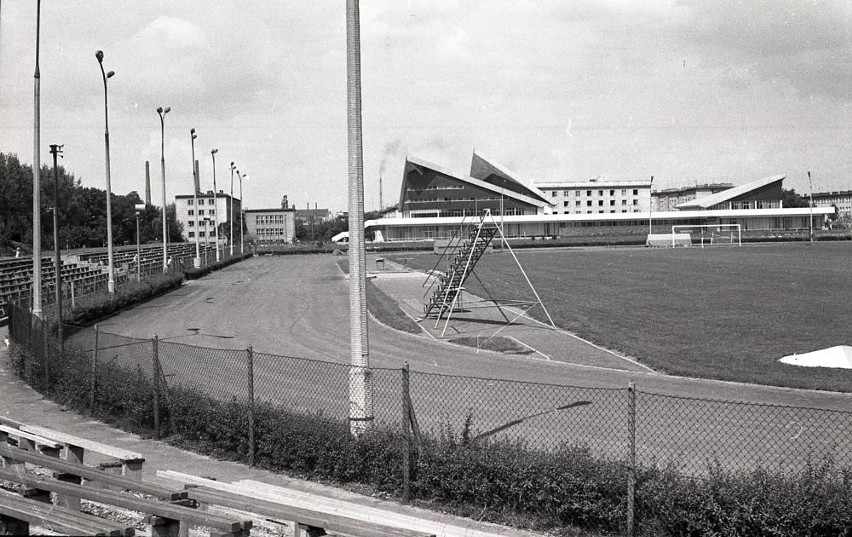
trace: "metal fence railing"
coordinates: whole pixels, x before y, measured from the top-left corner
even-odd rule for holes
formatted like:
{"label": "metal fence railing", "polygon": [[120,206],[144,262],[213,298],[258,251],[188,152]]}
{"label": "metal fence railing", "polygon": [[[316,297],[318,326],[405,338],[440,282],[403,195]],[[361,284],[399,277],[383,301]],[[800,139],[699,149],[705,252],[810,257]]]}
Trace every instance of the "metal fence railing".
{"label": "metal fence railing", "polygon": [[[548,453],[568,446],[586,449],[596,459],[621,462],[626,469],[674,467],[682,474],[701,479],[712,468],[747,472],[759,468],[780,472],[794,472],[827,457],[843,468],[852,469],[852,411],[833,410],[683,397],[644,391],[631,385],[616,389],[584,387],[443,375],[396,369],[373,368],[370,373],[375,423],[397,428],[406,405],[410,405],[418,433],[435,438],[454,438],[469,442],[485,440],[523,446],[532,453]],[[160,340],[128,338],[93,328],[66,327],[64,368],[77,368],[71,377],[82,385],[80,398],[94,397],[100,368],[107,365],[138,371],[139,378],[152,381],[161,405],[177,390],[194,390],[220,402],[239,401],[252,405],[266,405],[295,413],[325,416],[345,423],[350,417],[349,393],[351,369],[350,365],[240,350],[211,349]],[[14,308],[10,324],[10,337],[30,355],[22,371],[28,382],[38,389],[51,389],[51,365],[57,356],[54,326],[33,317],[24,308]],[[255,430],[251,424],[251,447],[253,451]],[[156,431],[163,426],[155,420]]]}

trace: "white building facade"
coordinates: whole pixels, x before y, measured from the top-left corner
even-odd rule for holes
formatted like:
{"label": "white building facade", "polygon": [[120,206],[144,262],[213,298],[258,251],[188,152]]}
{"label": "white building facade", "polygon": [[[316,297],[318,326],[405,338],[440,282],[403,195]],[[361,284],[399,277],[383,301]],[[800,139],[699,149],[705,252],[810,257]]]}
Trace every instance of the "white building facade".
{"label": "white building facade", "polygon": [[552,206],[552,214],[558,215],[591,214],[608,214],[641,213],[646,214],[650,211],[651,195],[651,180],[621,181],[611,181],[600,179],[595,179],[590,181],[580,182],[557,182],[535,183],[536,187],[543,192]]}
{"label": "white building facade", "polygon": [[[240,227],[239,216],[242,210],[241,200],[234,198],[220,190],[216,195],[211,191],[196,196],[190,195],[175,195],[176,218],[183,226],[182,235],[187,242],[194,242],[197,236],[200,243],[205,244],[217,244],[217,234],[220,244],[228,244],[227,238],[230,232],[232,214],[237,215],[237,219],[233,222],[234,235],[239,241]],[[217,225],[221,233],[215,232]]]}

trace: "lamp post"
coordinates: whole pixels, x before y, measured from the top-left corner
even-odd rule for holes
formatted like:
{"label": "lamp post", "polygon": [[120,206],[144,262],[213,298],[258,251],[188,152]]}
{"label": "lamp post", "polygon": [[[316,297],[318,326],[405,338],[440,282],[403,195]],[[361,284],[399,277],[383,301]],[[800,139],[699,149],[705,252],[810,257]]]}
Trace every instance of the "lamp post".
{"label": "lamp post", "polygon": [[61,354],[64,344],[63,340],[62,321],[62,302],[61,255],[60,250],[58,214],[59,196],[59,179],[57,159],[61,154],[62,145],[52,144],[50,150],[53,156],[54,170],[54,196],[53,219],[55,270],[55,290],[57,313],[57,337]]}
{"label": "lamp post", "polygon": [[652,188],[654,176],[652,175],[650,179],[649,188],[649,235],[653,234],[652,233],[652,207],[653,207],[651,190]]}
{"label": "lamp post", "polygon": [[[231,172],[230,191],[230,209],[229,213],[230,227],[229,239],[230,251],[230,256],[232,257],[234,253],[233,246],[233,224],[234,220],[233,205],[233,182],[234,177],[235,165],[232,160],[230,167]],[[237,173],[239,176],[239,172],[237,169]]]}
{"label": "lamp post", "polygon": [[139,222],[140,214],[145,210],[146,206],[143,202],[143,204],[135,204],[136,230],[137,245],[136,264],[137,278],[137,282],[141,281],[141,254],[140,231],[140,224]]}
{"label": "lamp post", "polygon": [[240,231],[240,255],[244,254],[244,242],[243,238],[244,234],[244,209],[242,187],[242,179],[246,174],[242,173],[239,177],[240,195],[241,199],[240,208],[241,212]]}
{"label": "lamp post", "polygon": [[161,161],[162,183],[162,224],[163,232],[162,236],[163,240],[163,273],[168,272],[168,255],[167,251],[168,247],[167,222],[166,205],[166,180],[165,169],[164,146],[164,116],[170,111],[170,107],[158,107],[157,111],[161,124]]}
{"label": "lamp post", "polygon": [[40,0],[37,0],[35,68],[34,77],[34,127],[33,186],[33,246],[32,313],[38,318],[42,318],[41,279],[41,229],[40,166],[40,71],[39,67],[40,19]]}
{"label": "lamp post", "polygon": [[107,234],[108,262],[108,291],[111,296],[115,293],[113,243],[111,201],[111,186],[110,163],[109,141],[108,118],[108,79],[115,75],[114,71],[105,72],[103,65],[104,53],[98,49],[96,56],[102,73],[104,89],[105,134],[105,155],[106,199]]}
{"label": "lamp post", "polygon": [[[208,264],[208,250],[209,250],[205,244],[204,257],[204,262],[205,268]],[[203,219],[204,224],[205,228],[206,229],[210,222],[210,218],[206,216]],[[207,243],[206,239],[204,243]]]}
{"label": "lamp post", "polygon": [[213,182],[214,190],[213,188],[214,202],[213,220],[214,228],[214,236],[216,251],[216,261],[220,262],[218,227],[218,209],[217,196],[215,155],[219,150],[215,148],[211,150],[211,155],[213,163]]}
{"label": "lamp post", "polygon": [[[196,174],[194,141],[196,140],[197,136],[194,127],[190,131],[191,136],[192,156],[193,182],[193,218],[191,219],[197,223],[198,199],[197,195],[198,193],[196,186],[198,182]],[[195,235],[195,244],[196,254],[193,262],[196,269],[200,268],[200,248],[199,235],[196,224]]]}
{"label": "lamp post", "polygon": [[810,219],[810,233],[809,231],[810,238],[810,242],[813,243],[814,241],[813,216],[813,191],[811,175],[810,171],[807,171],[809,182],[809,197]]}

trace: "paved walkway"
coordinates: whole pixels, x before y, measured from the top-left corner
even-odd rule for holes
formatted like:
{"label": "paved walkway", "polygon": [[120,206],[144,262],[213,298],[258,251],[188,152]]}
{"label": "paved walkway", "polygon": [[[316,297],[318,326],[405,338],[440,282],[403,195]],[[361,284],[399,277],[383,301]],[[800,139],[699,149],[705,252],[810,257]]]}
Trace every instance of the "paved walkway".
{"label": "paved walkway", "polygon": [[157,471],[169,470],[214,479],[221,482],[232,482],[250,480],[287,488],[296,492],[316,495],[318,505],[326,498],[349,501],[356,506],[376,508],[433,522],[430,530],[441,536],[523,536],[534,537],[536,534],[428,511],[297,479],[231,462],[221,461],[173,447],[163,442],[145,439],[72,412],[44,398],[19,379],[11,370],[7,348],[1,341],[7,337],[8,328],[3,326],[0,330],[0,414],[28,424],[37,425],[141,453],[145,456],[144,480],[178,488],[175,482],[156,475]]}

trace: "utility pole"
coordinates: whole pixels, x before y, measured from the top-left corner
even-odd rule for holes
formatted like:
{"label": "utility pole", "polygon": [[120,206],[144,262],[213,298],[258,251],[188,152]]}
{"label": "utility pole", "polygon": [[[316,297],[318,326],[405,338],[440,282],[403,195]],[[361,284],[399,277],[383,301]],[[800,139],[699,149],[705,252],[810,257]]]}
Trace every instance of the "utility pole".
{"label": "utility pole", "polygon": [[810,171],[807,171],[807,175],[809,180],[809,192],[810,222],[810,242],[813,243],[814,241],[813,216],[813,191],[811,175]]}
{"label": "utility pole", "polygon": [[59,344],[60,354],[63,350],[64,344],[62,325],[62,294],[61,259],[59,235],[58,207],[59,205],[59,179],[57,158],[61,156],[63,145],[52,144],[49,149],[53,156],[54,174],[54,199],[53,216],[54,238],[55,278],[55,290],[57,313],[57,337]]}
{"label": "utility pole", "polygon": [[40,158],[40,80],[39,57],[40,27],[40,8],[41,0],[37,0],[35,72],[34,77],[34,146],[33,169],[33,241],[32,310],[33,315],[38,318],[42,318],[41,277],[41,217],[40,174],[41,169]]}

